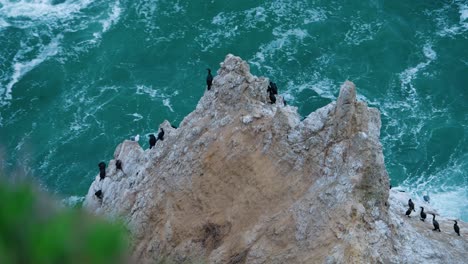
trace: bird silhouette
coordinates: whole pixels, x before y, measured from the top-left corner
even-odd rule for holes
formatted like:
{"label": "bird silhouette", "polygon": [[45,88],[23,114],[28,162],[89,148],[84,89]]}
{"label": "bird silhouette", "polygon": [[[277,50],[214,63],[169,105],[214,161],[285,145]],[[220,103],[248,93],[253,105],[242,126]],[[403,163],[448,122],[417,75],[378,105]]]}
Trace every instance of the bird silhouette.
{"label": "bird silhouette", "polygon": [[211,69],[208,68],[208,70],[207,68],[208,74],[206,78],[207,88],[207,90],[210,90],[212,85],[213,79],[213,77],[211,73]]}

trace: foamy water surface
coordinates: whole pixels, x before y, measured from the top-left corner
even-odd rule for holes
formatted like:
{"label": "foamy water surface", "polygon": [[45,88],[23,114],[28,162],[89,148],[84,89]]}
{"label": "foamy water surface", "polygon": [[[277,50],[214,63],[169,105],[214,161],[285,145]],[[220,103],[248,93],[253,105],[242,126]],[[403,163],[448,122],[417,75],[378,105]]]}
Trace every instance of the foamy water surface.
{"label": "foamy water surface", "polygon": [[[204,81],[207,66],[215,70],[228,52],[238,55],[249,62],[253,74],[266,76],[277,83],[281,94],[304,115],[337,99],[339,85],[348,78],[358,86],[358,98],[379,109],[382,115],[381,135],[387,168],[393,185],[402,187],[418,199],[428,191],[433,206],[443,214],[468,220],[468,156],[468,93],[465,89],[468,77],[468,1],[367,1],[348,3],[344,1],[238,1],[227,3],[212,1],[121,0],[117,1],[65,0],[0,0],[0,149],[7,154],[0,166],[8,172],[21,170],[39,181],[44,188],[67,198],[66,203],[79,203],[96,173],[98,162],[110,160],[117,144],[133,135],[154,133],[165,118],[176,125],[195,107],[205,88]],[[140,144],[147,147],[146,137]]]}

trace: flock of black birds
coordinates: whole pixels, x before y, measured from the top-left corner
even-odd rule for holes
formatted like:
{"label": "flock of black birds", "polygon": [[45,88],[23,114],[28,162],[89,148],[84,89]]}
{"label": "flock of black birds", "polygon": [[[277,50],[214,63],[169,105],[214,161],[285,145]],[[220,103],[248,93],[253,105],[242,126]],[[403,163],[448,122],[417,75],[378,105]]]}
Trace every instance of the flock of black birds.
{"label": "flock of black birds", "polygon": [[[278,94],[278,89],[276,83],[270,81],[267,89],[271,105],[276,103],[276,96],[274,96]],[[213,79],[213,77],[211,73],[211,69],[207,68],[208,73],[206,78],[207,90],[211,90]],[[285,105],[286,105],[286,101],[284,100],[283,100]]]}
{"label": "flock of black birds", "polygon": [[[271,104],[276,104],[276,96],[274,96],[278,94],[278,89],[276,83],[270,81],[267,90]],[[155,146],[158,140],[164,141],[165,130],[161,127],[157,137],[153,134],[149,134],[149,145],[151,150]],[[98,165],[100,172],[100,181],[106,177],[106,166],[105,162],[100,162]],[[213,76],[211,73],[211,69],[207,68],[208,73],[206,78],[207,90],[211,89],[213,81]],[[117,170],[121,170],[123,172],[122,164],[122,160],[117,160],[115,164]],[[100,200],[104,199],[103,198],[103,193],[101,189],[95,192],[96,197]],[[135,136],[135,140],[138,141],[139,136]],[[178,127],[172,126],[174,129]],[[285,106],[287,101],[284,101]]]}
{"label": "flock of black birds", "polygon": [[[164,141],[164,135],[165,133],[163,128],[159,128],[161,129],[156,138],[153,133],[149,135],[149,141],[150,149],[152,149],[155,145],[158,140]],[[98,165],[100,172],[100,181],[104,179],[106,176],[106,163],[101,161]],[[116,168],[116,170],[120,170],[121,171],[125,174],[125,173],[122,166],[123,165],[121,160],[117,159],[115,164]],[[100,200],[104,199],[103,198],[103,193],[101,189],[95,192],[95,196]],[[172,126],[174,128],[178,128],[173,126]]]}
{"label": "flock of black birds", "polygon": [[[267,90],[271,104],[276,104],[276,96],[274,96],[278,94],[278,89],[276,83],[270,81]],[[161,128],[156,138],[153,133],[149,135],[149,141],[150,149],[152,149],[155,145],[158,140],[164,141],[164,132],[163,128]],[[103,180],[106,176],[106,165],[104,162],[100,162],[98,165],[100,172],[100,180]],[[211,69],[207,68],[208,74],[206,78],[207,90],[210,90],[212,86],[213,78],[211,73]],[[412,211],[416,212],[414,203],[413,203],[412,199],[409,199],[408,204],[409,207],[405,214],[409,218]],[[438,221],[435,218],[435,214],[431,213],[433,216],[432,222],[434,227],[433,231],[437,231],[441,232]],[[420,220],[425,222],[427,215],[424,211],[424,207],[420,206],[421,209],[420,214]],[[460,229],[456,220],[452,220],[454,221],[454,229],[458,236],[460,236]],[[117,170],[121,170],[123,172],[122,164],[122,160],[117,160],[115,164]],[[102,190],[98,190],[95,194],[98,199],[102,200],[103,196]],[[429,202],[429,196],[425,194],[424,199],[427,202]],[[287,101],[284,101],[285,106]],[[178,128],[173,126],[172,126],[174,128]],[[391,184],[390,187],[391,190]]]}
{"label": "flock of black birds", "polygon": [[[415,206],[411,198],[408,201],[408,207],[409,207],[405,214],[407,217],[411,217],[410,215],[412,211],[416,212],[415,210]],[[433,231],[437,231],[441,232],[439,224],[437,220],[435,220],[435,214],[431,213],[433,216],[432,222],[434,227]],[[424,222],[427,216],[427,215],[424,211],[424,207],[420,206],[421,209],[420,214],[420,220]],[[456,235],[460,236],[460,229],[456,220],[451,220],[455,222],[454,225],[454,231],[458,234]],[[425,198],[426,201],[428,201],[428,199]]]}
{"label": "flock of black birds", "polygon": [[164,141],[164,136],[165,132],[164,132],[163,128],[160,128],[160,132],[158,133],[157,138],[152,134],[149,135],[149,141],[150,149],[152,149],[154,147],[158,140]]}

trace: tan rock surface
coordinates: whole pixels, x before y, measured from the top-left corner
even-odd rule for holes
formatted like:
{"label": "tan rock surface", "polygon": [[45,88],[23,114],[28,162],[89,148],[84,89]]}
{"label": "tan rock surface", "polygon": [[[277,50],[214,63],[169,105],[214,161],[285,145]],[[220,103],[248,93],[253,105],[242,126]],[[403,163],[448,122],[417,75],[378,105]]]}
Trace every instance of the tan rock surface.
{"label": "tan rock surface", "polygon": [[[107,170],[108,177],[101,181],[96,177],[85,200],[85,206],[93,212],[123,219],[127,224],[133,236],[135,259],[140,263],[153,263],[164,256],[178,263],[198,261],[212,263],[464,263],[468,250],[466,235],[456,239],[445,222],[440,226],[447,230],[440,234],[431,233],[429,222],[421,224],[418,218],[404,219],[403,197],[389,199],[389,184],[380,142],[380,115],[378,110],[356,100],[355,85],[349,81],[343,84],[337,101],[315,111],[301,121],[295,107],[283,105],[283,100],[279,97],[276,104],[270,105],[267,92],[268,79],[251,75],[247,63],[232,55],[228,55],[218,71],[211,91],[206,91],[194,111],[185,118],[178,129],[173,129],[166,120],[161,126],[166,132],[164,141],[158,141],[153,150],[143,150],[137,142],[125,141],[118,146]],[[124,172],[115,170],[115,159],[122,159]],[[100,202],[93,194],[98,189],[103,189],[104,199]],[[462,230],[468,230],[466,223],[460,223]],[[412,245],[424,248],[420,250]]]}

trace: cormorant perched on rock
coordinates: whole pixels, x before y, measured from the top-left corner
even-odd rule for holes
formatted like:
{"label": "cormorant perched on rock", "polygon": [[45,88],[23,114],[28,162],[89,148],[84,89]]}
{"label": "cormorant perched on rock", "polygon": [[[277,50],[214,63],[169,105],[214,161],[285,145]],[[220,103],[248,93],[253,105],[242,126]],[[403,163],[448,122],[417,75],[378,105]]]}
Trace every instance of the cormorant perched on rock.
{"label": "cormorant perched on rock", "polygon": [[279,94],[278,93],[278,89],[276,85],[276,83],[270,81],[269,84],[268,89],[267,87],[267,92],[272,93],[275,95]]}
{"label": "cormorant perched on rock", "polygon": [[106,176],[106,164],[104,162],[100,162],[98,165],[100,172],[100,180],[103,180]]}
{"label": "cormorant perched on rock", "polygon": [[420,215],[420,219],[421,221],[425,221],[427,215],[426,214],[424,211],[424,207],[420,207],[421,209]]}
{"label": "cormorant perched on rock", "polygon": [[99,191],[95,192],[95,196],[99,199],[102,199],[103,197],[103,195],[102,190],[97,190]]}
{"label": "cormorant perched on rock", "polygon": [[211,69],[208,68],[208,70],[207,68],[208,74],[206,78],[207,88],[207,90],[210,90],[212,85],[213,79],[213,77],[211,73]]}
{"label": "cormorant perched on rock", "polygon": [[271,102],[269,103],[274,104],[276,103],[276,98],[274,94],[270,92],[269,94],[269,98]]}
{"label": "cormorant perched on rock", "polygon": [[160,132],[158,133],[157,140],[162,140],[160,141],[164,140],[164,136],[165,132],[164,132],[163,128],[160,128]]}
{"label": "cormorant perched on rock", "polygon": [[410,216],[412,209],[413,208],[408,208],[408,209],[405,214],[406,214],[406,216],[410,217]]}
{"label": "cormorant perched on rock", "polygon": [[408,204],[409,207],[415,212],[414,206],[415,206],[411,199],[409,199]]}
{"label": "cormorant perched on rock", "polygon": [[151,134],[150,133],[149,138],[150,149],[155,146],[156,142],[157,141],[155,136],[153,135],[155,134]]}
{"label": "cormorant perched on rock", "polygon": [[457,236],[460,236],[460,229],[458,225],[456,220],[452,220],[455,222],[454,227],[455,232],[459,235]]}
{"label": "cormorant perched on rock", "polygon": [[440,233],[441,231],[439,227],[439,223],[435,220],[435,214],[431,214],[433,215],[433,220],[432,220],[434,228],[433,231],[437,231],[437,229]]}
{"label": "cormorant perched on rock", "polygon": [[116,163],[116,169],[119,170],[123,171],[122,166],[122,161],[118,159],[117,158],[115,165]]}

